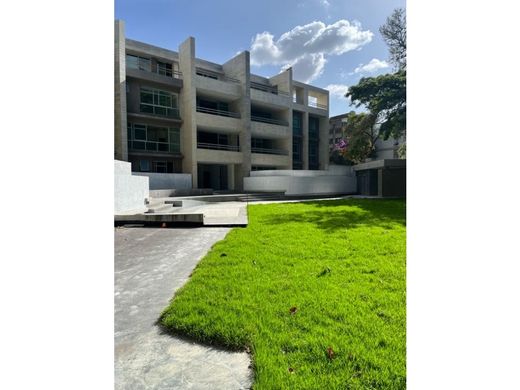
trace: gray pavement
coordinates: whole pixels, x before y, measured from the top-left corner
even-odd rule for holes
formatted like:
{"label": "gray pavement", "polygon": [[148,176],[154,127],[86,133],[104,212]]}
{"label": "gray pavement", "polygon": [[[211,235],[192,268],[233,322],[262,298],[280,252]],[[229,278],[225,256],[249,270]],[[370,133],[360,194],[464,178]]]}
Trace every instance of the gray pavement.
{"label": "gray pavement", "polygon": [[214,243],[224,238],[230,228],[218,228],[167,229],[163,228],[115,228],[115,389],[249,389],[252,381],[249,355],[244,352],[231,352],[205,346],[189,341],[163,334],[155,324],[161,312],[166,306],[176,290],[183,285],[198,262]]}

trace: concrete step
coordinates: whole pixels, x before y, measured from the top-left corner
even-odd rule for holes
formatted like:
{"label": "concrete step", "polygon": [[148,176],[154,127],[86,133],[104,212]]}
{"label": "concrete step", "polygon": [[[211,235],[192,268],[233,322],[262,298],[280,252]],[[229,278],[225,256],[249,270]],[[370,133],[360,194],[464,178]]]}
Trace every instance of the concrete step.
{"label": "concrete step", "polygon": [[239,201],[246,202],[258,201],[275,200],[282,200],[286,199],[284,193],[252,193],[254,194],[250,194],[240,195],[238,198]]}

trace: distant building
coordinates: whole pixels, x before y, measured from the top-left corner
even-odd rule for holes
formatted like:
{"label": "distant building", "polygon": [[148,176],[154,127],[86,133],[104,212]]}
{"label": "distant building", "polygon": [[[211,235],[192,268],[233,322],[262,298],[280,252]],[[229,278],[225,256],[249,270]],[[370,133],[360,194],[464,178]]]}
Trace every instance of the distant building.
{"label": "distant building", "polygon": [[329,91],[293,80],[291,68],[268,79],[251,73],[249,51],[244,51],[223,64],[217,64],[195,57],[195,39],[190,37],[181,44],[177,52],[125,38],[124,21],[115,21],[115,159],[131,162],[133,172],[168,173],[191,173],[193,188],[212,188],[218,190],[243,190],[243,178],[250,176],[251,171],[271,169],[293,169],[326,170],[329,163],[329,144],[327,136],[329,118]]}
{"label": "distant building", "polygon": [[[398,150],[400,145],[399,141],[393,138],[386,140],[379,138],[376,142],[376,156],[373,160],[384,159],[394,159],[398,158]],[[329,123],[329,148],[332,149],[334,145],[338,143],[344,136],[343,131],[343,126],[346,125],[348,113],[344,113],[330,118]]]}

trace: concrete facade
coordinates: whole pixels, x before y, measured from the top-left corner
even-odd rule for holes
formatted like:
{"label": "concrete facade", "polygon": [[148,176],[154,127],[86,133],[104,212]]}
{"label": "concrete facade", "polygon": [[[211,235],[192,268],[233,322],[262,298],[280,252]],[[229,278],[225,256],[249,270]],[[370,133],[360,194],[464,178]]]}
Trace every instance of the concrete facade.
{"label": "concrete facade", "polygon": [[[191,174],[192,188],[212,188],[218,190],[244,191],[244,179],[250,176],[252,171],[280,169],[326,170],[329,163],[328,130],[329,94],[326,90],[293,80],[291,69],[269,78],[251,74],[249,51],[242,52],[223,64],[217,64],[196,57],[195,38],[190,37],[181,43],[177,52],[135,41],[124,37],[124,22],[116,20],[115,61],[115,151],[118,158],[132,163],[132,171],[138,172]],[[302,118],[296,132],[292,129],[294,114]]]}

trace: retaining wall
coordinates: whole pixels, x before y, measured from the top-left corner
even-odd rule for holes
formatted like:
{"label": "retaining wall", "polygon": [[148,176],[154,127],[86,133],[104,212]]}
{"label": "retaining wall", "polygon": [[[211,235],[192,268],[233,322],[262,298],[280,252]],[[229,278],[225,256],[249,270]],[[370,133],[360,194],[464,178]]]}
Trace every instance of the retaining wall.
{"label": "retaining wall", "polygon": [[191,174],[165,173],[134,172],[133,175],[140,176],[144,176],[149,178],[149,189],[152,190],[177,189],[192,189],[192,178]]}
{"label": "retaining wall", "polygon": [[291,170],[255,171],[251,172],[251,177],[244,178],[244,190],[248,192],[285,192],[285,195],[301,195],[348,194],[357,192],[357,183],[355,173],[351,167],[347,166],[332,166],[332,169],[319,171]]}
{"label": "retaining wall", "polygon": [[131,164],[127,162],[115,160],[114,163],[114,214],[119,215],[124,214],[141,213],[147,211],[146,201],[149,197],[149,181],[147,177],[135,176],[131,175]]}

